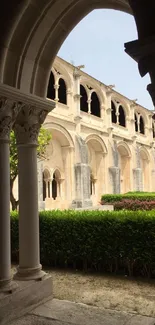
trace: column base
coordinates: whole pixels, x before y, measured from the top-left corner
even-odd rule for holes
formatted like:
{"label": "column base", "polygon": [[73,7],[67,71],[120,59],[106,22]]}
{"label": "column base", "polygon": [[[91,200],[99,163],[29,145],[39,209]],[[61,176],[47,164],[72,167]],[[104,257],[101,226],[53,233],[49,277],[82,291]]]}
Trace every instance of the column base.
{"label": "column base", "polygon": [[12,278],[8,279],[0,280],[0,293],[11,293],[17,289],[18,287],[17,283],[12,281]]}
{"label": "column base", "polygon": [[46,275],[46,273],[42,270],[42,266],[40,265],[39,267],[35,268],[23,268],[19,266],[17,268],[17,272],[14,276],[14,279],[17,280],[25,281],[34,280],[42,280]]}

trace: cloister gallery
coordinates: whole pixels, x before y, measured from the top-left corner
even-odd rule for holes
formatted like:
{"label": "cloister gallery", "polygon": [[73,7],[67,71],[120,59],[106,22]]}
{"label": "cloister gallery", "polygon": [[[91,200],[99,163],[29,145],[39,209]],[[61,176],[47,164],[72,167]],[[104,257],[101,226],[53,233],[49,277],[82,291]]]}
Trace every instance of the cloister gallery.
{"label": "cloister gallery", "polygon": [[[63,207],[89,206],[98,202],[101,193],[116,192],[125,192],[131,190],[149,190],[154,191],[154,122],[153,113],[131,101],[108,87],[83,73],[80,69],[74,67],[58,58],[54,59],[67,36],[80,20],[94,9],[105,8],[120,10],[134,15],[138,35],[138,39],[125,44],[125,52],[138,63],[139,72],[142,77],[149,73],[150,77],[150,83],[147,88],[155,105],[155,26],[154,22],[155,4],[154,0],[43,0],[21,0],[7,1],[2,0],[0,6],[0,152],[0,299],[0,315],[4,320],[4,315],[13,315],[15,308],[31,306],[52,293],[51,281],[42,270],[40,262],[38,206],[37,155],[37,140],[40,127],[43,122],[45,127],[51,129],[52,139],[47,151],[47,159],[39,173],[39,203],[42,207],[45,199],[45,208]],[[19,266],[13,280],[11,270],[10,219],[10,190],[9,143],[10,131],[14,128],[17,141],[18,155],[19,185]],[[5,296],[5,292],[12,292],[12,297]],[[14,291],[18,286],[19,290]]]}
{"label": "cloister gallery", "polygon": [[[82,71],[69,63],[58,57],[55,60],[51,71],[47,94],[48,101],[54,101],[56,106],[48,115],[44,123],[44,127],[51,131],[52,139],[47,149],[47,159],[38,162],[39,185],[39,209],[62,209],[74,207],[86,207],[92,204],[97,206],[103,193],[124,193],[130,191],[155,191],[155,149],[154,145],[155,129],[155,117],[154,113],[132,101],[115,91],[113,87],[107,86]],[[18,194],[17,181],[16,183],[16,197]]]}

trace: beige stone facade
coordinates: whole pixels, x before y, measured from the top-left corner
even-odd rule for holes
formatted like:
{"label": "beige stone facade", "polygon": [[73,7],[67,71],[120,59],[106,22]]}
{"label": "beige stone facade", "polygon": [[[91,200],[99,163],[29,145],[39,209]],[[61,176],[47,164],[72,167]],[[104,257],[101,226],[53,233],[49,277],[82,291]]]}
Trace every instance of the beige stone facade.
{"label": "beige stone facade", "polygon": [[[57,57],[54,62],[51,72],[47,95],[49,101],[54,99],[56,106],[48,115],[43,126],[51,131],[52,137],[50,144],[47,149],[47,160],[39,163],[39,195],[40,209],[63,209],[71,207],[84,207],[92,204],[97,206],[103,193],[124,193],[130,191],[155,191],[155,159],[154,138],[155,134],[154,129],[154,113],[125,97],[114,90],[113,86],[108,86],[95,79],[69,63]],[[79,147],[79,139],[82,139],[83,145]],[[83,154],[89,157],[83,159]],[[78,176],[75,174],[78,169]]]}

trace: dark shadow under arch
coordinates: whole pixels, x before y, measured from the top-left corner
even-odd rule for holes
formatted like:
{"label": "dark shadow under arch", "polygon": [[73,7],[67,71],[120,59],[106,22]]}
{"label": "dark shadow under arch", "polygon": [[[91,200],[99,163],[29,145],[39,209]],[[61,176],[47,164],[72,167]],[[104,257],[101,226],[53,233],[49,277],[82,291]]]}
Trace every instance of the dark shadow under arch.
{"label": "dark shadow under arch", "polygon": [[122,127],[126,127],[126,121],[124,108],[123,108],[121,104],[119,107],[119,125],[124,126]]}
{"label": "dark shadow under arch", "polygon": [[57,184],[58,186],[55,173],[53,174],[52,187],[52,198],[55,200],[57,197]]}
{"label": "dark shadow under arch", "polygon": [[112,111],[111,112],[112,123],[116,123],[115,124],[117,123],[116,113],[116,109],[115,105],[113,101],[111,101],[111,107]]}
{"label": "dark shadow under arch", "polygon": [[138,124],[137,115],[135,113],[135,131],[138,132]]}
{"label": "dark shadow under arch", "polygon": [[54,100],[55,98],[55,88],[54,90],[55,81],[54,76],[52,71],[51,71],[49,80],[47,94],[47,98],[52,99],[50,100]]}
{"label": "dark shadow under arch", "polygon": [[80,100],[80,110],[84,112],[88,112],[88,106],[87,99],[88,101],[87,93],[83,85],[80,85],[80,97],[81,95]]}
{"label": "dark shadow under arch", "polygon": [[140,124],[139,129],[141,134],[145,134],[144,124],[144,120],[142,116],[140,116]]}
{"label": "dark shadow under arch", "polygon": [[91,101],[92,99],[91,104],[91,114],[97,116],[97,117],[101,117],[100,108],[100,102],[98,97],[96,93],[97,92],[93,92],[91,96]]}
{"label": "dark shadow under arch", "polygon": [[66,84],[63,78],[60,78],[59,81],[59,85],[58,94],[59,102],[64,104],[67,105],[67,89]]}

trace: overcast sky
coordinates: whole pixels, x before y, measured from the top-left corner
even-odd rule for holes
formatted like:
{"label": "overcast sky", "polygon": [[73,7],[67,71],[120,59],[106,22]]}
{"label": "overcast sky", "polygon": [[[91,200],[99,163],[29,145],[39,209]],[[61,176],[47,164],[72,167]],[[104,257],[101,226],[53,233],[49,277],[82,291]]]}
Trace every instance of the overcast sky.
{"label": "overcast sky", "polygon": [[124,43],[133,40],[137,39],[137,33],[135,23],[133,17],[127,14],[113,10],[94,10],[80,22],[70,34],[62,46],[58,54],[62,58],[75,65],[85,64],[85,68],[83,70],[100,81],[108,85],[114,84],[116,90],[131,99],[137,99],[140,104],[149,109],[154,109],[151,99],[146,89],[147,86],[150,82],[149,76],[142,78],[139,75],[137,63],[128,56],[124,51]]}

